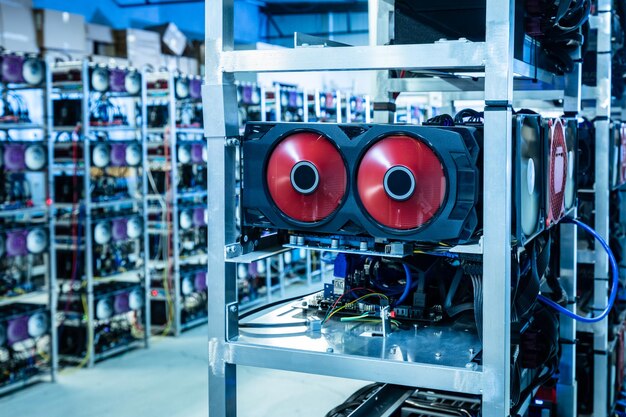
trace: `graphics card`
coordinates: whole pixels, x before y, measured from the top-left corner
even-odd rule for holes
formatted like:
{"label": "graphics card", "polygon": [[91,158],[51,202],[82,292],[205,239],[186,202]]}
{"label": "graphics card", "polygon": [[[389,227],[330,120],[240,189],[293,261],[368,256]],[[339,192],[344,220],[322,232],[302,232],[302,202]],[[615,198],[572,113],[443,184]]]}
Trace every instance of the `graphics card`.
{"label": "graphics card", "polygon": [[430,242],[447,241],[464,242],[471,238],[477,226],[476,208],[479,196],[479,172],[477,166],[479,150],[474,128],[460,128],[456,131],[428,127],[381,125],[283,124],[256,123],[247,125],[243,145],[243,163],[244,179],[242,215],[245,226],[352,235],[367,234],[376,238]]}

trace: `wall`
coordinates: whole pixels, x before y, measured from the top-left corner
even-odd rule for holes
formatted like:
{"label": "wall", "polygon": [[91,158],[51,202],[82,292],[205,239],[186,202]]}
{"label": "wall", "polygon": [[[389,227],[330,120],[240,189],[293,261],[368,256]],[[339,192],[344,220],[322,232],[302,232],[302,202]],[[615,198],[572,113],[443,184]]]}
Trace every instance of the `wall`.
{"label": "wall", "polygon": [[[205,15],[204,2],[200,2],[172,5],[120,8],[111,0],[34,0],[32,5],[36,8],[45,8],[59,10],[83,15],[88,22],[102,24],[118,28],[142,28],[169,22],[173,22],[191,39],[204,39]],[[260,18],[258,6],[243,0],[236,0],[235,9],[235,18],[237,22],[236,42],[256,42],[258,38],[258,30]]]}

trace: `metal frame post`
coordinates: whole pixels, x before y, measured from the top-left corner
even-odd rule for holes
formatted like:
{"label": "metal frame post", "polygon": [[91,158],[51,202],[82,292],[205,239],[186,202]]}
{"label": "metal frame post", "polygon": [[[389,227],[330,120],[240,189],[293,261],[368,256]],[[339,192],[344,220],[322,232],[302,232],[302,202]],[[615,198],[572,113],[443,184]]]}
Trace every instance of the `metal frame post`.
{"label": "metal frame post", "polygon": [[[178,184],[175,182],[179,179],[178,168],[178,157],[177,153],[178,147],[178,134],[176,122],[176,105],[175,82],[174,74],[168,72],[168,97],[170,136],[169,140],[170,150],[170,179],[171,219],[172,251],[173,259],[172,276],[173,288],[168,288],[168,291],[173,292],[171,299],[173,300],[174,306],[174,334],[177,338],[181,332],[181,296],[180,253],[181,249],[180,244],[180,238],[179,215],[180,217]],[[165,268],[169,268],[167,259]],[[166,199],[168,198],[166,189]],[[169,227],[169,218],[168,220],[168,229]]]}
{"label": "metal frame post", "polygon": [[490,388],[483,391],[483,417],[499,417],[509,415],[510,405],[511,357],[510,320],[511,294],[511,262],[512,246],[511,242],[512,172],[512,114],[513,86],[514,18],[515,1],[486,0],[486,42],[488,46],[485,67],[485,121],[484,160],[489,162],[484,165],[484,233],[483,278],[484,298],[482,315],[486,320],[491,317],[499,317],[483,327],[483,385]]}
{"label": "metal frame post", "polygon": [[[79,210],[77,221],[81,222],[81,207],[84,211],[84,241],[83,241],[85,261],[85,273],[84,277],[87,285],[87,341],[88,367],[93,367],[95,363],[95,348],[94,343],[95,337],[94,318],[95,316],[94,283],[92,236],[91,223],[92,217],[91,212],[92,208],[91,193],[88,191],[91,190],[91,140],[90,117],[90,103],[91,99],[89,69],[89,64],[87,60],[83,60],[82,65],[82,119],[83,123],[82,130],[82,138],[79,138],[83,143],[84,170],[83,181],[84,192],[83,201],[78,204]],[[78,242],[80,246],[80,235]]]}
{"label": "metal frame post", "polygon": [[[576,349],[576,321],[571,319],[562,317],[560,324],[560,337],[563,342],[561,346],[562,351],[559,367],[559,378],[557,386],[557,413],[558,417],[575,417],[577,413]],[[577,294],[577,227],[572,224],[560,224],[560,282],[567,294]],[[572,72],[565,75],[564,102],[563,107],[565,115],[576,117],[581,110],[581,92],[582,64],[577,61]],[[577,309],[576,304],[572,303],[566,307],[576,315]],[[574,217],[578,214],[575,207],[570,214]],[[581,55],[579,47],[576,55]]]}
{"label": "metal frame post", "polygon": [[236,415],[237,404],[236,397],[236,366],[226,361],[227,319],[228,311],[234,310],[237,314],[237,293],[235,263],[226,263],[225,246],[234,242],[236,233],[233,214],[235,207],[235,180],[234,176],[235,158],[235,148],[226,146],[225,138],[237,136],[239,132],[236,93],[233,76],[222,72],[220,63],[222,51],[232,51],[234,47],[234,0],[214,0],[205,2],[206,28],[206,54],[205,85],[203,85],[203,102],[213,104],[204,106],[204,123],[208,144],[208,227],[212,235],[208,243],[208,276],[212,293],[211,300],[208,304],[209,406],[209,412],[213,417]]}
{"label": "metal frame post", "polygon": [[147,81],[145,72],[141,71],[141,78],[142,82],[141,87],[141,136],[140,141],[142,149],[142,163],[141,167],[142,171],[141,177],[142,185],[142,216],[144,232],[143,235],[143,265],[144,305],[144,343],[146,348],[150,346],[151,324],[151,313],[150,290],[151,282],[149,260],[150,262],[149,249],[148,218],[148,174],[147,172],[149,168],[147,146]]}
{"label": "metal frame post", "polygon": [[[611,67],[612,63],[611,26],[612,0],[599,0],[597,14],[597,55],[596,120],[595,124],[596,132],[595,197],[595,229],[605,240],[609,240],[609,202],[610,198],[609,159],[611,102]],[[606,383],[608,376],[608,318],[593,325],[594,333],[594,386],[594,405],[593,415],[598,417],[607,416],[608,390]],[[598,248],[595,253],[594,275],[595,279],[593,304],[594,308],[604,309],[608,301],[608,255]]]}

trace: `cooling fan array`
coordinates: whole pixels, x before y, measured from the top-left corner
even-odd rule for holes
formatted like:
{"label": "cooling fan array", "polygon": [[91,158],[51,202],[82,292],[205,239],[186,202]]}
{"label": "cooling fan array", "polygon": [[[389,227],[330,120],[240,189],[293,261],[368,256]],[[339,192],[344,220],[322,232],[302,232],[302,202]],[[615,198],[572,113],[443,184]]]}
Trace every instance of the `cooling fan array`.
{"label": "cooling fan array", "polygon": [[0,307],[0,347],[7,346],[11,346],[29,339],[35,339],[41,337],[47,333],[49,329],[49,318],[45,310],[40,305],[21,303],[12,304]]}
{"label": "cooling fan array", "polygon": [[14,257],[25,256],[30,254],[35,255],[43,253],[48,247],[48,241],[49,237],[47,231],[41,227],[27,229],[12,229],[0,231],[0,256]]}
{"label": "cooling fan array", "polygon": [[141,218],[137,216],[132,217],[122,217],[99,221],[93,227],[93,239],[96,244],[103,245],[112,241],[116,242],[139,238],[143,232],[143,222]]}
{"label": "cooling fan array", "polygon": [[[432,242],[464,243],[475,238],[481,229],[482,207],[482,163],[483,123],[461,123],[455,126],[348,125],[326,124],[252,123],[247,125],[243,143],[244,186],[242,196],[243,226],[351,236],[370,236],[378,239]],[[516,239],[523,244],[555,224],[576,204],[578,125],[575,119],[544,119],[538,114],[521,112],[513,116],[514,153],[513,222]]]}
{"label": "cooling fan array", "polygon": [[245,225],[306,230],[325,233],[358,234],[365,233],[378,238],[393,238],[403,240],[441,241],[450,240],[464,241],[470,238],[477,225],[476,207],[479,195],[478,146],[473,128],[464,128],[456,131],[428,127],[372,125],[313,125],[256,123],[247,125],[243,147],[244,161],[244,176],[243,211]]}
{"label": "cooling fan array", "polygon": [[27,84],[31,86],[40,86],[44,80],[46,67],[44,62],[39,56],[33,55],[5,54],[0,56],[1,66],[0,76],[3,83],[18,84]]}
{"label": "cooling fan array", "polygon": [[142,157],[142,150],[140,144],[136,142],[98,142],[93,145],[91,154],[93,166],[98,168],[115,167],[136,167],[141,163]]}
{"label": "cooling fan array", "polygon": [[12,172],[35,171],[40,171],[46,167],[47,163],[47,152],[43,144],[39,143],[19,142],[11,142],[0,145],[0,158],[1,168],[6,171]]}

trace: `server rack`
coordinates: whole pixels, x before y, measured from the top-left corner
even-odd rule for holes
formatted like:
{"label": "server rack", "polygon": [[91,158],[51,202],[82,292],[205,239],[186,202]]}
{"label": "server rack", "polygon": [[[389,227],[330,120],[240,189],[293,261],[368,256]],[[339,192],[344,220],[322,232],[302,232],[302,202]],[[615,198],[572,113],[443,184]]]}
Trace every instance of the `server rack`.
{"label": "server rack", "polygon": [[[41,195],[29,205],[17,204],[7,201],[3,202],[0,215],[4,227],[22,226],[26,228],[38,226],[46,230],[47,236],[47,249],[43,254],[43,263],[32,267],[32,255],[27,255],[30,275],[29,280],[36,277],[43,277],[42,282],[20,294],[7,292],[0,296],[0,309],[4,312],[0,316],[0,321],[7,318],[7,310],[14,306],[21,306],[25,309],[38,310],[46,314],[47,329],[42,337],[48,337],[47,350],[39,352],[36,339],[34,343],[36,365],[32,372],[7,381],[0,382],[0,394],[4,394],[36,382],[44,380],[56,381],[58,359],[56,329],[56,282],[54,249],[54,225],[48,204],[52,181],[49,166],[52,156],[50,90],[50,68],[47,62],[43,61],[43,81],[38,85],[30,85],[25,82],[2,82],[0,87],[3,98],[8,94],[30,94],[33,102],[40,104],[41,114],[37,114],[24,103],[33,120],[4,121],[0,126],[4,136],[3,144],[8,143],[11,131],[28,144],[40,144],[45,148],[46,168],[39,173],[43,187],[39,189]],[[7,326],[5,321],[1,326]],[[5,349],[3,344],[0,349]]]}
{"label": "server rack", "polygon": [[[185,233],[204,233],[204,240],[208,239],[205,217],[198,224],[194,219],[192,225],[184,224],[188,211],[205,210],[207,197],[206,182],[195,187],[183,188],[183,169],[202,169],[205,159],[185,165],[181,160],[182,147],[201,145],[203,150],[202,158],[206,158],[206,142],[203,135],[202,120],[202,101],[195,97],[181,97],[176,90],[177,82],[201,82],[198,77],[169,73],[149,73],[148,78],[148,118],[150,182],[150,214],[148,231],[154,242],[166,250],[160,255],[156,249],[151,257],[151,287],[150,298],[153,308],[151,320],[155,333],[178,335],[183,331],[206,322],[207,318],[204,308],[206,296],[206,278],[198,277],[198,284],[190,291],[183,284],[184,274],[195,274],[196,270],[204,270],[207,261],[206,244],[201,242],[191,250],[186,250]],[[184,108],[191,109],[198,119],[186,124],[180,117]],[[162,185],[156,184],[155,176],[158,171],[162,177]],[[162,114],[158,121],[152,116],[160,107]],[[194,314],[188,314],[186,307],[189,303],[193,304]],[[198,296],[203,301],[197,302]]]}
{"label": "server rack", "polygon": [[[370,0],[371,45],[366,47],[306,49],[271,51],[232,51],[233,29],[232,1],[207,2],[207,84],[204,89],[204,99],[216,104],[212,109],[206,109],[206,128],[211,158],[209,189],[217,198],[209,202],[212,236],[210,243],[209,273],[214,291],[209,308],[210,313],[209,328],[210,335],[209,392],[210,415],[234,415],[236,409],[235,374],[237,365],[246,365],[367,380],[375,376],[378,381],[481,395],[483,416],[507,416],[510,408],[510,302],[511,268],[509,255],[511,250],[511,171],[506,169],[512,156],[510,133],[503,138],[502,132],[511,132],[511,106],[518,90],[532,89],[533,79],[563,92],[575,107],[579,100],[579,70],[565,80],[545,71],[538,70],[514,58],[514,2],[486,1],[486,42],[446,42],[435,44],[381,46],[386,36],[382,27],[389,24],[389,5],[393,2]],[[383,72],[393,68],[470,70],[484,72],[484,77],[473,88],[482,92],[487,105],[485,115],[485,143],[484,206],[490,208],[484,219],[484,237],[479,252],[483,254],[484,290],[483,316],[500,318],[483,329],[482,366],[443,366],[430,359],[413,364],[345,354],[329,350],[324,352],[266,345],[251,342],[240,336],[237,327],[233,263],[260,259],[270,251],[242,254],[242,248],[234,241],[236,233],[230,216],[234,192],[232,171],[238,131],[231,117],[235,104],[232,99],[231,74],[237,72],[264,72],[330,70],[375,70]],[[570,285],[575,285],[575,251],[564,246],[570,259],[561,265],[569,270]],[[391,90],[383,79],[378,82],[380,102],[386,102]],[[426,82],[413,88],[430,91],[445,88],[440,82]],[[562,386],[571,388],[571,382],[563,379]]]}
{"label": "server rack", "polygon": [[[53,154],[51,160],[51,174],[53,185],[51,195],[51,208],[55,223],[58,290],[58,304],[61,315],[58,331],[70,334],[71,341],[81,340],[77,346],[59,340],[59,347],[66,351],[58,356],[63,362],[91,367],[97,362],[136,347],[148,347],[150,331],[148,292],[149,286],[147,256],[148,234],[141,232],[135,237],[127,236],[120,238],[131,246],[130,251],[134,264],[106,272],[95,264],[94,241],[99,220],[110,220],[121,215],[139,219],[145,230],[147,205],[146,124],[146,87],[144,75],[137,70],[138,91],[134,94],[124,91],[99,91],[91,74],[97,70],[102,71],[100,81],[107,80],[106,71],[134,71],[130,68],[100,66],[84,61],[57,63],[52,70],[52,90],[51,94]],[[115,168],[110,175],[128,187],[122,194],[95,196],[94,174],[104,174],[109,167],[99,168],[92,152],[100,143],[111,147],[118,141],[130,147],[137,143],[141,160],[135,167]],[[104,333],[111,334],[106,325],[97,331],[101,319],[98,307],[103,299],[109,310],[111,297],[116,297],[133,284],[138,287],[131,289],[140,293],[141,301],[132,312],[118,313],[128,315],[129,327],[121,329],[127,335],[96,350],[96,342]],[[113,99],[118,109],[107,122],[93,118],[99,100]],[[74,192],[72,199],[67,196],[68,188]],[[116,122],[123,117],[127,118],[125,122]],[[59,260],[66,261],[62,269]],[[66,178],[72,178],[71,187]]]}

